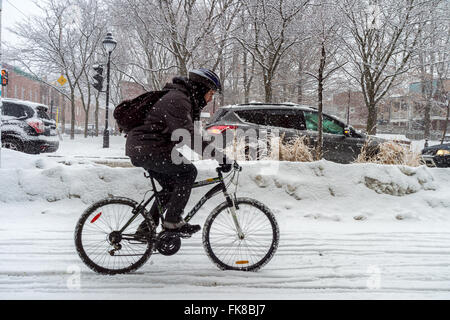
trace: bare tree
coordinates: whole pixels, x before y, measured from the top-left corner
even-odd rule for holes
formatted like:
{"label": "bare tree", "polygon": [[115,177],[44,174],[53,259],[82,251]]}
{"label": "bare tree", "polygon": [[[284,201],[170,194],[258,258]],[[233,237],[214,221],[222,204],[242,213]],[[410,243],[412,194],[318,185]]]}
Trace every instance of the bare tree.
{"label": "bare tree", "polygon": [[360,85],[368,111],[367,130],[368,134],[375,134],[377,122],[377,105],[393,86],[398,76],[403,74],[409,70],[409,62],[414,53],[425,22],[426,13],[433,9],[433,4],[437,1],[417,0],[395,1],[382,0],[376,1],[369,1],[343,0],[340,11],[346,18],[345,26],[349,35],[342,39],[347,48],[346,53],[350,60],[350,65],[347,69],[347,73]]}
{"label": "bare tree", "polygon": [[[19,59],[30,72],[43,78],[42,75],[48,75],[53,78],[62,71],[67,80],[69,92],[59,91],[67,96],[71,103],[71,128],[70,137],[74,140],[75,114],[75,98],[79,82],[85,73],[93,54],[96,50],[99,40],[101,16],[97,1],[91,0],[74,1],[50,0],[45,0],[35,4],[44,12],[44,16],[33,16],[30,21],[18,23],[14,33],[24,41],[23,47],[19,47],[21,54]],[[80,11],[80,19],[74,22],[73,18],[74,8]],[[33,50],[26,49],[33,46]]]}
{"label": "bare tree", "polygon": [[437,113],[441,113],[439,109],[442,109],[445,104],[445,88],[443,80],[448,74],[449,63],[448,58],[448,50],[450,35],[450,28],[448,24],[448,3],[443,2],[439,5],[429,15],[427,21],[423,27],[423,31],[420,37],[417,49],[417,56],[414,62],[417,66],[419,73],[421,92],[423,105],[424,117],[423,125],[424,131],[424,138],[429,140],[432,128],[431,119],[433,109],[437,109]]}
{"label": "bare tree", "polygon": [[318,140],[316,146],[316,158],[321,159],[323,155],[323,94],[325,82],[332,74],[346,64],[339,52],[341,48],[339,44],[341,28],[341,20],[335,5],[327,0],[316,0],[311,2],[311,11],[310,20],[312,21],[311,32],[313,40],[312,45],[317,48],[317,56],[319,56],[318,64],[316,64],[317,72],[312,72],[306,71],[305,73],[313,77],[317,82],[318,123]]}
{"label": "bare tree", "polygon": [[305,7],[309,0],[296,1],[292,0],[244,0],[243,2],[249,21],[251,21],[251,29],[249,33],[252,37],[251,41],[237,37],[236,38],[241,44],[252,56],[262,70],[264,88],[265,92],[265,102],[271,102],[273,97],[273,81],[281,61],[285,56],[290,47],[303,40],[299,36],[294,34],[295,30],[295,19],[299,19],[300,13]]}

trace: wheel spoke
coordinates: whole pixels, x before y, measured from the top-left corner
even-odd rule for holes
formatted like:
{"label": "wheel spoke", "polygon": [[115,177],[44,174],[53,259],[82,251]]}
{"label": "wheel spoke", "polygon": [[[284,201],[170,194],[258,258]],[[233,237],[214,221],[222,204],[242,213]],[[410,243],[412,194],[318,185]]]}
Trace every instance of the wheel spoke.
{"label": "wheel spoke", "polygon": [[226,205],[210,218],[205,226],[205,236],[207,239],[205,246],[206,251],[213,261],[217,263],[224,269],[245,270],[256,270],[270,259],[275,251],[278,244],[278,227],[272,214],[251,200],[245,200],[238,202],[239,209],[236,210],[236,216],[240,227],[244,235],[243,239],[239,238],[231,211]]}
{"label": "wheel spoke", "polygon": [[[135,220],[126,228],[126,238],[119,231],[133,216],[134,202],[121,199],[110,199],[99,202],[99,205],[93,205],[91,210],[83,215],[77,228],[76,239],[76,243],[80,256],[85,263],[94,270],[101,273],[107,273],[111,274],[128,272],[140,266],[146,261],[153,251],[153,244],[150,242],[130,242],[127,237],[132,237],[136,233],[139,226],[144,223],[148,223],[154,233],[154,228],[147,218],[142,215],[137,216]],[[152,233],[150,238],[153,238]]]}

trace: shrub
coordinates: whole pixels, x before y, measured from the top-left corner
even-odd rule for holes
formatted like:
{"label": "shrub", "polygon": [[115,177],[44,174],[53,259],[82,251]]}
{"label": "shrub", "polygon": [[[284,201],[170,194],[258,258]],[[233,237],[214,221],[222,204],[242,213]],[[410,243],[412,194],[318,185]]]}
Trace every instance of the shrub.
{"label": "shrub", "polygon": [[311,162],[315,160],[314,149],[308,146],[305,136],[295,138],[285,142],[284,135],[280,137],[271,136],[266,139],[260,139],[254,143],[246,142],[244,138],[234,139],[233,145],[228,146],[224,151],[228,157],[239,161],[250,160],[271,160],[288,161]]}
{"label": "shrub", "polygon": [[371,146],[370,141],[366,141],[358,157],[355,161],[355,163],[372,163],[392,165],[405,165],[409,166],[416,167],[421,165],[420,154],[410,151],[409,148],[392,141],[389,141],[379,144],[378,148],[378,152],[374,152],[373,146]]}

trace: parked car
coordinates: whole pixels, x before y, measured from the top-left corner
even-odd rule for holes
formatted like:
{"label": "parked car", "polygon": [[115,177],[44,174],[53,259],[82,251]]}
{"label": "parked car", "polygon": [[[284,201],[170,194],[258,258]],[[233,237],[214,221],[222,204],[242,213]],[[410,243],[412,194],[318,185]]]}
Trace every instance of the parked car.
{"label": "parked car", "polygon": [[57,138],[56,125],[55,121],[50,119],[47,106],[27,101],[6,98],[1,100],[3,102],[1,119],[2,123],[1,139],[2,147],[28,153],[37,154],[43,152],[53,152],[57,150],[59,146],[59,141]]}
{"label": "parked car", "polygon": [[450,167],[450,143],[435,145],[427,147],[422,150],[422,159],[425,164],[430,167]]}
{"label": "parked car", "polygon": [[[307,136],[306,142],[312,147],[318,138],[318,112],[315,108],[290,103],[282,104],[251,103],[222,107],[215,113],[210,122],[205,128],[210,135],[221,135],[225,138],[228,134],[227,142],[232,135],[232,131],[236,129],[241,129],[245,131],[249,129],[253,129],[257,132],[268,131],[278,128],[280,136],[284,134],[284,138],[287,140],[300,136]],[[356,159],[360,153],[362,148],[368,137],[364,134],[351,127],[347,127],[342,121],[330,115],[323,114],[323,144],[324,158],[328,160],[340,163],[350,163]],[[370,153],[378,152],[378,144],[385,140],[372,137],[369,142]]]}

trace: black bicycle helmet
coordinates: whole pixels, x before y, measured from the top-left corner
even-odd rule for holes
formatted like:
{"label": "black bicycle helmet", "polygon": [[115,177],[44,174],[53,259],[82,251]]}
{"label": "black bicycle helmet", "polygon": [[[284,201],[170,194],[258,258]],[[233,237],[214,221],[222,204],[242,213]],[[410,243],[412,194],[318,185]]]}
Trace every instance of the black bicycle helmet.
{"label": "black bicycle helmet", "polygon": [[204,85],[210,89],[214,90],[221,94],[222,92],[222,88],[220,80],[216,73],[208,69],[202,68],[198,69],[194,69],[190,71],[189,72],[189,80],[193,81],[194,82],[198,82]]}

